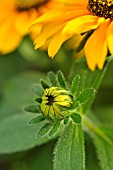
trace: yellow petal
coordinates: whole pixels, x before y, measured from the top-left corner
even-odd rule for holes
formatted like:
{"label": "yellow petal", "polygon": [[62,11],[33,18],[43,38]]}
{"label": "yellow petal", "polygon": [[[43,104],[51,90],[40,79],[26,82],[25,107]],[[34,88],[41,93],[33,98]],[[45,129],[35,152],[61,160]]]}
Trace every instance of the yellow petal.
{"label": "yellow petal", "polygon": [[62,116],[61,111],[59,107],[56,103],[53,103],[53,107],[54,111],[57,116],[61,116],[61,114]]}
{"label": "yellow petal", "polygon": [[97,16],[88,15],[84,15],[86,16],[82,16],[74,19],[68,22],[66,26],[64,27],[63,32],[64,33],[73,34],[77,34],[78,32],[78,34],[89,31],[90,30],[95,29],[106,19],[102,18],[99,18],[99,20]]}
{"label": "yellow petal", "polygon": [[49,117],[54,119],[55,114],[55,110],[54,110],[53,106],[50,106],[49,111],[48,109],[49,115]]}
{"label": "yellow petal", "polygon": [[[43,21],[48,22],[55,19],[55,17],[61,16],[62,15],[62,11],[55,10],[51,10],[51,11],[46,13],[37,19],[32,23],[32,25],[36,24],[40,22],[45,22]],[[32,27],[32,26],[31,25],[31,27]]]}
{"label": "yellow petal", "polygon": [[47,116],[48,116],[50,108],[50,106],[46,105],[45,108],[44,115]]}
{"label": "yellow petal", "polygon": [[60,23],[47,23],[42,27],[42,31],[41,32],[37,37],[34,43],[35,45],[35,49],[36,49],[44,45],[47,39],[48,39],[58,31],[62,26]]}
{"label": "yellow petal", "polygon": [[60,95],[56,97],[55,97],[54,101],[63,102],[61,101],[69,100],[70,99],[68,95]]}
{"label": "yellow petal", "polygon": [[72,104],[68,102],[70,101],[61,101],[63,102],[59,101],[61,102],[57,102],[55,103],[61,106],[63,106],[70,107],[71,105]]}
{"label": "yellow petal", "polygon": [[61,90],[57,88],[57,89],[52,92],[51,95],[53,95],[55,97],[59,95],[64,93],[65,94],[68,92],[65,90]]}
{"label": "yellow petal", "polygon": [[50,108],[50,106],[45,104],[43,101],[41,104],[41,109],[45,116],[47,116]]}
{"label": "yellow petal", "polygon": [[107,53],[107,49],[106,34],[108,28],[109,22],[109,20],[106,20],[98,29],[94,31],[94,32],[91,36],[87,41],[85,47],[85,52],[87,63],[90,69],[93,71],[95,70],[95,69],[97,65],[99,69],[102,69],[106,58]]}
{"label": "yellow petal", "polygon": [[49,56],[53,58],[60,48],[64,41],[65,41],[71,37],[71,36],[66,34],[62,34],[61,30],[60,32],[57,32],[54,36],[53,38],[52,36],[52,39],[49,44],[48,48],[48,52]]}
{"label": "yellow petal", "polygon": [[55,21],[63,21],[71,19],[76,17],[79,16],[87,14],[91,14],[90,13],[86,7],[84,6],[80,6],[81,5],[77,6],[66,6],[50,10],[51,11],[47,12],[38,18],[33,22],[33,26],[34,25],[38,23],[44,23],[52,21],[54,22]]}
{"label": "yellow petal", "polygon": [[30,11],[16,12],[15,15],[15,21],[14,25],[17,32],[18,32],[22,35],[26,35],[28,33],[28,29],[31,24],[36,18],[38,16],[38,12],[37,14],[36,10],[28,10]]}
{"label": "yellow petal", "polygon": [[107,39],[108,47],[110,51],[110,52],[112,55],[113,57],[113,21],[112,21],[108,29],[107,35]]}
{"label": "yellow petal", "polygon": [[6,21],[3,25],[3,22],[2,25],[0,29],[0,51],[3,55],[4,54],[11,52],[17,48],[20,43],[22,39],[22,37],[16,32],[15,31],[12,26],[11,20],[10,22],[9,20],[6,24]]}
{"label": "yellow petal", "polygon": [[55,0],[57,1],[65,3],[69,5],[69,4],[72,5],[78,5],[76,4],[87,5],[88,4],[88,0],[79,0],[81,1],[77,0],[69,0],[71,1],[67,0]]}
{"label": "yellow petal", "polygon": [[31,30],[31,26],[30,29],[28,29],[28,31],[32,40],[34,41],[41,32],[42,28],[42,24],[38,24],[38,27],[37,25],[33,25]]}

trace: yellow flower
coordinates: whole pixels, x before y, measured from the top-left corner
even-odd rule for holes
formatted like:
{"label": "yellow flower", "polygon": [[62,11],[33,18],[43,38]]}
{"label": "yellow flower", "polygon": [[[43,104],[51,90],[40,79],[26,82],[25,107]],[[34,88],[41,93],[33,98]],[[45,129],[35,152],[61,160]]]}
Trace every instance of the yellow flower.
{"label": "yellow flower", "polygon": [[71,94],[70,96],[68,91],[61,88],[55,87],[52,87],[45,89],[42,97],[41,110],[46,117],[53,120],[60,119],[61,119],[66,116],[65,113],[66,113],[65,111],[63,112],[60,108],[60,106],[65,107],[71,107],[72,103],[72,98]]}
{"label": "yellow flower", "polygon": [[34,23],[38,30],[39,25],[42,25],[42,28],[37,36],[36,40],[35,41],[35,47],[36,49],[42,46],[48,41],[49,41],[48,46],[48,53],[50,57],[54,57],[54,56],[57,52],[63,43],[63,42],[77,34],[85,33],[91,30],[92,32],[91,36],[90,36],[86,42],[84,49],[88,66],[91,70],[95,70],[96,66],[100,69],[102,69],[108,52],[108,49],[113,56],[113,1],[111,0],[70,0],[72,1],[66,0],[62,0],[66,5],[63,7],[56,9],[50,11],[38,18]]}
{"label": "yellow flower", "polygon": [[21,41],[24,35],[25,36],[28,32],[28,28],[31,23],[38,17],[49,10],[50,9],[55,7],[58,2],[56,1],[58,0],[0,0],[0,52],[1,54],[5,54],[11,52],[17,48]]}

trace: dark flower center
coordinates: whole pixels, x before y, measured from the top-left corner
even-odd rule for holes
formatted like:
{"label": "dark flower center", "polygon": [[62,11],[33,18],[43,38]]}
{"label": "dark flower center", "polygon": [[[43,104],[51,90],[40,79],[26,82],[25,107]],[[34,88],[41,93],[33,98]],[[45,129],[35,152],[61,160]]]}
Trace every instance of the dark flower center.
{"label": "dark flower center", "polygon": [[19,10],[27,10],[31,8],[37,8],[37,7],[42,5],[48,1],[49,0],[15,0],[16,5]]}
{"label": "dark flower center", "polygon": [[88,8],[90,12],[91,11],[93,14],[93,15],[100,16],[98,17],[103,17],[107,19],[108,18],[113,19],[113,0],[89,0]]}
{"label": "dark flower center", "polygon": [[52,105],[54,101],[55,96],[54,98],[52,95],[48,96],[47,94],[48,100],[48,101],[47,105],[52,106]]}

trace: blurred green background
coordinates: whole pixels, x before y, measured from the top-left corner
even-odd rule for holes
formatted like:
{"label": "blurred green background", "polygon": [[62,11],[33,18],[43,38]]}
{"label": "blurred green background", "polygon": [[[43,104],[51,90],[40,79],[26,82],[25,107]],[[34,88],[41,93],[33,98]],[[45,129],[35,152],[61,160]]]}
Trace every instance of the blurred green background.
{"label": "blurred green background", "polygon": [[[36,52],[33,48],[34,47],[27,36],[23,41],[19,48],[11,54],[0,57],[0,124],[6,120],[6,128],[9,128],[7,124],[7,117],[10,117],[12,115],[20,114],[20,118],[24,112],[23,107],[28,104],[31,103],[34,98],[34,94],[31,87],[33,83],[38,83],[40,78],[45,78],[46,73],[51,70],[55,72],[60,69],[65,75],[67,77],[73,63],[73,59],[72,55],[73,51],[62,48],[54,59],[50,59],[47,54],[47,52],[37,50]],[[5,153],[0,155],[0,170],[52,170],[53,152],[56,140],[54,140],[40,146],[33,147],[33,148],[27,151],[18,152],[10,154]],[[97,95],[94,103],[92,107],[94,112],[103,123],[107,126],[111,126],[113,119],[113,80],[112,76],[113,68],[113,62],[111,62],[106,73],[104,78],[100,89]],[[85,133],[86,163],[86,170],[100,170],[99,162],[96,156],[96,152],[91,140]],[[35,138],[35,134],[33,134],[32,138]],[[0,140],[3,140],[1,136],[0,134]],[[3,134],[2,134],[4,139],[4,132]],[[4,141],[7,143],[10,141]],[[15,145],[19,145],[16,142]]]}

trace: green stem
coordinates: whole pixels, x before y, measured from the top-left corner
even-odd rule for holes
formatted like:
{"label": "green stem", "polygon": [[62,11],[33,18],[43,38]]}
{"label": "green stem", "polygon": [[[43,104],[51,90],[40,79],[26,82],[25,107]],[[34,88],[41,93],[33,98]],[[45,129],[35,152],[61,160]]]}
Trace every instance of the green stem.
{"label": "green stem", "polygon": [[102,138],[111,145],[113,146],[113,142],[108,138],[109,137],[104,134],[106,133],[102,133],[104,132],[96,125],[85,115],[83,117],[83,123],[87,129],[91,131],[96,134]]}

